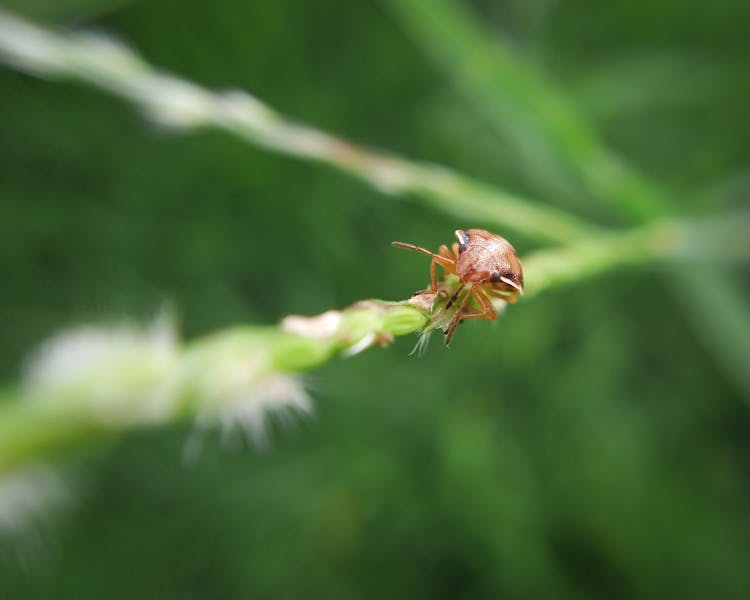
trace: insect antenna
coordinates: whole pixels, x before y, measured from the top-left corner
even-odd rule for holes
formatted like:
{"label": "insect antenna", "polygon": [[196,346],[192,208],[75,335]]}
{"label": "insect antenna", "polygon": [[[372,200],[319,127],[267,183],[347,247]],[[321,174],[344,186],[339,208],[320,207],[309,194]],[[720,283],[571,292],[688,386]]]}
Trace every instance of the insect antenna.
{"label": "insect antenna", "polygon": [[415,251],[438,259],[444,259],[439,255],[434,253],[424,248],[411,244],[400,242],[392,242],[392,246],[399,248]]}

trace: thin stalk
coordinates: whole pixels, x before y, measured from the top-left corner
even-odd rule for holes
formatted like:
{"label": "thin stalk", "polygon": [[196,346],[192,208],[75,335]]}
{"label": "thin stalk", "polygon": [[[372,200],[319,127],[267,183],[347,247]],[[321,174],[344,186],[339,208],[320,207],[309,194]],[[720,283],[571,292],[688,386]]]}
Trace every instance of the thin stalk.
{"label": "thin stalk", "polygon": [[429,322],[430,308],[405,302],[371,300],[313,317],[288,316],[278,327],[234,327],[182,345],[164,324],[149,329],[123,328],[83,328],[66,332],[42,346],[21,386],[4,390],[0,404],[0,474],[30,462],[52,458],[83,445],[110,438],[131,429],[163,426],[188,420],[202,426],[209,424],[226,429],[238,428],[261,438],[266,414],[286,410],[309,412],[309,399],[301,385],[291,375],[315,368],[338,354],[351,355],[374,345],[385,345],[396,337],[424,329]]}
{"label": "thin stalk", "polygon": [[[404,301],[366,300],[341,310],[331,310],[313,317],[289,316],[277,326],[235,327],[181,345],[163,325],[147,332],[87,330],[65,334],[44,350],[22,385],[6,390],[0,406],[0,473],[33,461],[48,459],[90,443],[114,437],[130,429],[160,426],[187,421],[227,428],[238,427],[260,434],[265,413],[289,408],[308,411],[305,392],[291,376],[319,367],[337,356],[350,356],[371,347],[388,345],[395,337],[443,329],[452,316],[446,305],[459,283],[453,275],[443,279],[438,295],[421,294]],[[586,238],[566,247],[533,254],[524,259],[526,287],[522,302],[552,289],[623,266],[645,264],[679,255],[686,227],[679,223],[664,223],[635,230]]]}

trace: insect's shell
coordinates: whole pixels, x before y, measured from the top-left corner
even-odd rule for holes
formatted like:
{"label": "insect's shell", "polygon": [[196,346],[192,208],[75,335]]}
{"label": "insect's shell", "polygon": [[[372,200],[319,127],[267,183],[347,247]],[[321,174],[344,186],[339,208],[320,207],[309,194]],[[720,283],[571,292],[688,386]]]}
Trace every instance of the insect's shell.
{"label": "insect's shell", "polygon": [[500,236],[482,229],[469,229],[455,231],[458,242],[459,257],[456,266],[456,270],[461,281],[478,284],[486,285],[494,289],[516,293],[522,293],[523,285],[523,272],[520,260],[514,248],[507,240]]}

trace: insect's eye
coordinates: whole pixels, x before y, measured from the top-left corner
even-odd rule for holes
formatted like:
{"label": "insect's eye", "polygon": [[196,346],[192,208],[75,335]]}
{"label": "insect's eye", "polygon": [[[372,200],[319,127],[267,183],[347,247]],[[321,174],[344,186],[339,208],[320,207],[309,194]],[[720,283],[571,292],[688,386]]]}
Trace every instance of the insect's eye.
{"label": "insect's eye", "polygon": [[518,279],[517,275],[514,274],[509,271],[505,271],[493,270],[490,275],[490,281],[493,283],[497,283],[501,281],[501,278],[508,279],[513,281],[517,281]]}
{"label": "insect's eye", "polygon": [[458,250],[459,254],[464,252],[469,246],[470,236],[466,231],[460,230],[456,232],[459,242]]}

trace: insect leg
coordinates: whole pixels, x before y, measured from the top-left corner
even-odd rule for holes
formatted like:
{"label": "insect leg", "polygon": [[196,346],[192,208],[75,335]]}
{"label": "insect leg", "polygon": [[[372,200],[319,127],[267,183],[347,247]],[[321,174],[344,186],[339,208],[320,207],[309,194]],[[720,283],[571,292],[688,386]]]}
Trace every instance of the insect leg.
{"label": "insect leg", "polygon": [[458,287],[452,297],[450,298],[445,307],[447,309],[451,308],[451,307],[457,300],[464,288],[465,284],[463,283],[458,286]]}
{"label": "insect leg", "polygon": [[457,261],[460,255],[459,248],[459,244],[455,241],[452,245],[452,252],[454,256],[456,261]]}
{"label": "insect leg", "polygon": [[441,255],[432,252],[424,248],[416,246],[411,244],[399,242],[394,242],[391,244],[395,247],[411,250],[430,256],[440,265],[451,273],[455,273],[455,260],[451,257]]}
{"label": "insect leg", "polygon": [[426,255],[432,257],[431,268],[431,291],[437,291],[437,280],[436,265],[438,264],[449,273],[456,273],[455,264],[455,260],[448,256],[442,254],[442,246],[441,249],[441,254],[436,254],[424,248],[416,246],[411,244],[399,242],[393,242],[392,245],[396,247],[415,251]]}
{"label": "insect leg", "polygon": [[449,260],[454,261],[455,257],[449,248],[444,244],[439,247],[438,253],[445,258]]}
{"label": "insect leg", "polygon": [[456,328],[461,321],[465,306],[469,298],[472,294],[471,290],[465,294],[460,303],[459,306],[450,322],[450,323],[446,332],[446,345],[450,342],[455,332]]}
{"label": "insect leg", "polygon": [[501,299],[508,303],[512,304],[516,303],[517,299],[516,294],[508,292],[500,291],[494,291],[494,290],[490,293],[493,297]]}
{"label": "insect leg", "polygon": [[482,312],[466,313],[463,315],[462,319],[480,319],[495,320],[498,316],[497,312],[489,298],[483,290],[473,287],[467,295],[473,295],[482,309]]}

